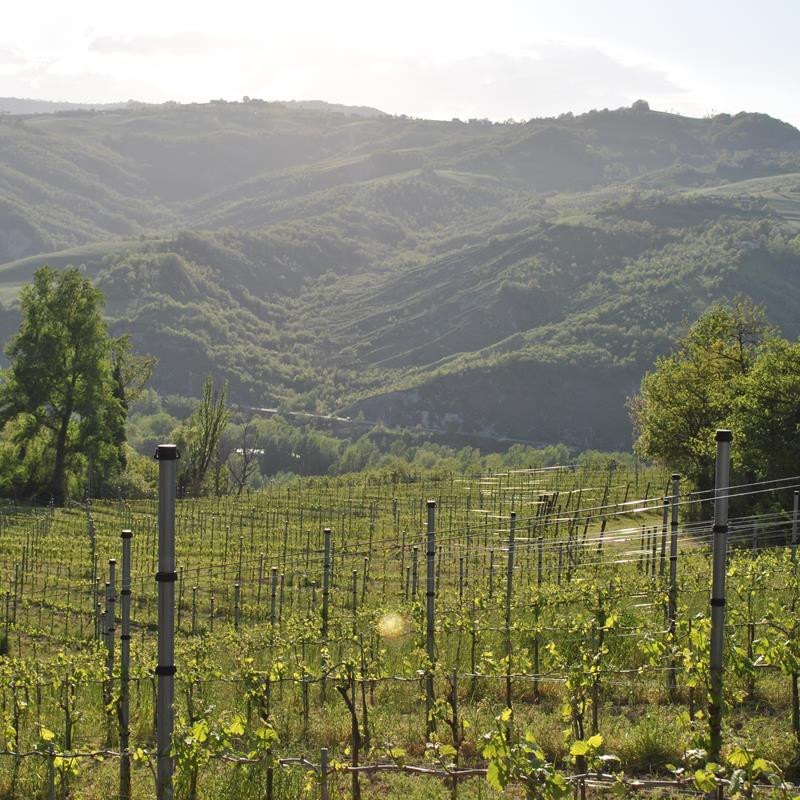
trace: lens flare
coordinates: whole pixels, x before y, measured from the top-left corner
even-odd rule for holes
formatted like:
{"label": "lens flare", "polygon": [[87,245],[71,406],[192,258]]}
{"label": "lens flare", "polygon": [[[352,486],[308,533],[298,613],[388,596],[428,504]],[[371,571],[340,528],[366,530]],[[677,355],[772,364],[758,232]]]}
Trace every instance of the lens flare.
{"label": "lens flare", "polygon": [[405,618],[399,614],[395,613],[387,613],[380,618],[377,623],[377,630],[379,635],[384,638],[396,638],[403,635],[407,629],[407,624]]}

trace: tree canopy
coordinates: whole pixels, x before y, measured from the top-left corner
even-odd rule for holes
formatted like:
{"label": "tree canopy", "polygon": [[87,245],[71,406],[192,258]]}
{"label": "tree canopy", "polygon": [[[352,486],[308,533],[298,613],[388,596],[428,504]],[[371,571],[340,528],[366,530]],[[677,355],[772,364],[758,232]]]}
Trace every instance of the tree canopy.
{"label": "tree canopy", "polygon": [[762,347],[742,383],[742,389],[736,401],[731,419],[731,425],[741,443],[746,467],[760,477],[772,478],[796,475],[800,466],[800,342],[792,343],[782,338],[773,338]]}
{"label": "tree canopy", "polygon": [[22,325],[5,350],[11,362],[0,388],[0,422],[6,435],[3,464],[16,466],[13,470],[3,469],[0,476],[9,491],[61,504],[79,484],[97,494],[108,493],[125,466],[125,421],[127,410],[125,375],[134,372],[141,381],[148,367],[130,370],[127,341],[112,339],[102,318],[103,296],[75,267],[58,272],[44,266],[35,273],[33,284],[23,289],[21,296]]}
{"label": "tree canopy", "polygon": [[765,319],[764,311],[745,297],[713,306],[700,317],[670,355],[657,359],[654,369],[643,377],[639,394],[628,401],[637,438],[635,447],[640,456],[677,468],[702,489],[712,488],[715,456],[714,430],[729,427],[735,432],[734,462],[752,478],[767,478],[794,474],[800,455],[800,345],[781,338]]}
{"label": "tree canopy", "polygon": [[203,485],[217,455],[221,438],[229,422],[231,413],[226,404],[227,385],[225,383],[217,393],[214,389],[213,379],[210,373],[205,380],[202,397],[195,411],[178,429],[174,435],[181,454],[181,462],[178,474],[178,490],[180,494],[200,494],[203,490]]}

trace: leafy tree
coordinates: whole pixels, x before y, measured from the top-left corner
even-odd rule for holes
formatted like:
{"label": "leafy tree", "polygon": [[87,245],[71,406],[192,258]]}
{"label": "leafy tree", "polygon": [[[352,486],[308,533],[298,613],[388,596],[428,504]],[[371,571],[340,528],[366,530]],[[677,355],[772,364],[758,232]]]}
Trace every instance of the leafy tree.
{"label": "leafy tree", "polygon": [[124,466],[124,424],[127,408],[124,398],[123,356],[113,365],[112,353],[126,351],[110,337],[102,317],[103,295],[75,267],[56,272],[47,266],[35,272],[33,284],[23,289],[21,295],[22,325],[5,351],[12,362],[0,391],[0,422],[16,448],[18,460],[25,463],[29,450],[35,450],[38,463],[31,466],[21,484],[33,495],[63,503],[67,495],[68,468],[75,472],[83,467],[83,456],[87,457],[97,473],[103,475],[105,486]]}
{"label": "leafy tree", "polygon": [[715,451],[713,432],[718,428],[730,425],[733,411],[749,387],[748,376],[757,358],[760,346],[775,339],[775,334],[765,321],[763,310],[744,297],[739,297],[730,302],[713,306],[700,317],[670,355],[657,359],[655,369],[643,378],[639,394],[629,400],[629,408],[637,437],[635,448],[642,457],[670,465],[692,479],[701,490],[712,488]]}
{"label": "leafy tree", "polygon": [[338,467],[340,473],[357,472],[363,470],[376,463],[380,455],[378,448],[371,440],[368,435],[364,435],[354,442],[346,447],[341,457]]}
{"label": "leafy tree", "polygon": [[151,376],[155,361],[153,357],[134,355],[130,349],[130,342],[125,335],[113,341],[111,351],[111,390],[116,404],[112,412],[107,415],[103,435],[106,441],[105,446],[101,445],[96,448],[101,460],[92,459],[89,479],[97,493],[102,494],[110,487],[108,476],[121,476],[128,466],[126,451],[127,437],[126,422],[131,402],[135,402],[144,389],[144,385]]}
{"label": "leafy tree", "polygon": [[179,494],[200,493],[208,471],[217,452],[220,439],[230,419],[231,413],[226,404],[227,382],[217,393],[214,389],[213,379],[210,373],[206,378],[200,403],[193,415],[180,427],[175,437],[180,450],[182,459],[178,479]]}
{"label": "leafy tree", "polygon": [[762,479],[796,474],[800,458],[800,343],[792,343],[782,338],[773,338],[762,348],[742,384],[742,391],[735,403],[731,424],[735,431],[747,467]]}

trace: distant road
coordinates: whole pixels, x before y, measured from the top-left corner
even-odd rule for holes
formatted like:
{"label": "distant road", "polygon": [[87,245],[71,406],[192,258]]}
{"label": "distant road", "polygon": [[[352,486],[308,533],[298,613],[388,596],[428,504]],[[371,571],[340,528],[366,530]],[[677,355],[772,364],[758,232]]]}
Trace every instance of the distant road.
{"label": "distant road", "polygon": [[[547,443],[517,438],[513,438],[483,433],[457,432],[432,427],[416,426],[385,426],[388,431],[399,431],[422,432],[455,438],[458,437],[466,439],[481,439],[496,442],[515,444],[522,444],[534,447],[545,447]],[[348,424],[357,427],[371,428],[379,424],[378,420],[356,419],[329,414],[325,415],[302,411],[281,411],[277,408],[263,407],[256,407],[245,405],[237,405],[240,409],[273,415],[278,414],[296,418],[300,418]]]}
{"label": "distant road", "polygon": [[369,425],[376,424],[365,420],[356,421],[348,417],[342,417],[334,415],[322,415],[301,411],[280,411],[276,408],[260,407],[255,407],[243,405],[239,405],[238,407],[245,410],[271,414],[276,414],[280,413],[287,416],[308,418],[328,421],[343,422],[351,422],[355,424],[365,424]]}

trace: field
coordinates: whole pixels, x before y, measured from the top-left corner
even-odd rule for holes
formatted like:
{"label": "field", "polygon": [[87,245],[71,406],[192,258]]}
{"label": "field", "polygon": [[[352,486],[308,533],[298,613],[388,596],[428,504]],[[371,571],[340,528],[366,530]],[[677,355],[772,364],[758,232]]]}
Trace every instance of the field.
{"label": "field", "polygon": [[772,209],[779,214],[796,229],[800,226],[800,174],[795,172],[776,176],[737,181],[715,187],[706,188],[698,191],[700,195],[725,197],[746,195],[763,198]]}
{"label": "field", "polygon": [[[658,792],[669,797],[703,788],[708,673],[711,503],[707,494],[673,492],[669,476],[651,469],[625,471],[614,466],[564,467],[469,476],[365,474],[335,479],[307,479],[242,496],[178,501],[177,513],[175,789],[179,798],[493,798],[503,796],[556,797],[562,794]],[[154,798],[157,503],[153,498],[52,508],[4,507],[0,516],[0,567],[4,592],[0,798],[118,797],[121,732],[118,704],[125,685],[129,694],[132,798]],[[791,673],[798,671],[798,578],[790,542],[794,479],[732,488],[724,681],[724,776],[739,781],[776,780],[777,770],[797,778]],[[130,672],[119,668],[121,530],[132,529]],[[746,517],[734,514],[744,499],[757,497],[765,510]],[[435,627],[426,629],[426,592],[435,591]],[[684,765],[694,780],[675,784],[675,769]],[[331,771],[320,774],[325,747]],[[116,582],[106,590],[113,558]],[[673,530],[679,545],[670,563]]]}

